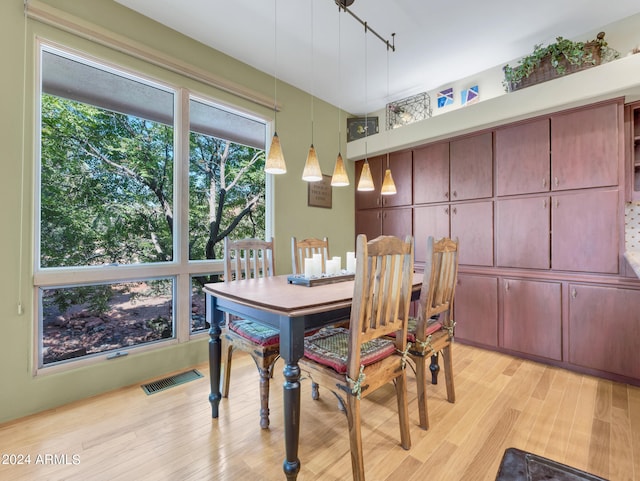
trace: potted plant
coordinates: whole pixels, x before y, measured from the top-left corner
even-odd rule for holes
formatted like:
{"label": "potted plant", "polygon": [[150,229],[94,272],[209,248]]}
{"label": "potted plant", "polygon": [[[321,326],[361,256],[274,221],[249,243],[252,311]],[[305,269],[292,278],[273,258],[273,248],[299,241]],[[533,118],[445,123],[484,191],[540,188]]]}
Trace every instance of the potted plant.
{"label": "potted plant", "polygon": [[594,40],[587,42],[576,42],[560,37],[556,37],[556,42],[545,46],[541,44],[535,45],[532,53],[519,60],[518,65],[513,67],[507,64],[503,67],[504,75],[503,85],[507,91],[512,91],[556,78],[569,73],[573,73],[616,58],[620,56],[618,52],[608,47],[607,43],[604,39],[605,32],[600,32]]}

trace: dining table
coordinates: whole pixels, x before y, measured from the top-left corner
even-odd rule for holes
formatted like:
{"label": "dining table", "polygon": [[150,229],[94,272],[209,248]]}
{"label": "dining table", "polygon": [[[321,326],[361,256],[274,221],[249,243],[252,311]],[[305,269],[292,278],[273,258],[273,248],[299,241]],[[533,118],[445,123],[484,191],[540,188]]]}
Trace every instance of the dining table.
{"label": "dining table", "polygon": [[[296,480],[301,464],[298,456],[300,417],[300,390],[301,372],[298,361],[304,354],[304,337],[306,332],[349,319],[355,281],[351,278],[341,282],[330,282],[307,285],[290,282],[291,275],[279,275],[267,277],[254,278],[206,284],[204,288],[207,301],[207,320],[210,324],[209,336],[210,401],[213,419],[218,417],[221,398],[220,384],[221,370],[221,326],[226,313],[263,323],[280,330],[280,354],[284,361],[283,374],[284,379],[283,388],[285,454],[283,470],[288,481]],[[413,277],[412,299],[418,299],[423,275],[417,272]]]}

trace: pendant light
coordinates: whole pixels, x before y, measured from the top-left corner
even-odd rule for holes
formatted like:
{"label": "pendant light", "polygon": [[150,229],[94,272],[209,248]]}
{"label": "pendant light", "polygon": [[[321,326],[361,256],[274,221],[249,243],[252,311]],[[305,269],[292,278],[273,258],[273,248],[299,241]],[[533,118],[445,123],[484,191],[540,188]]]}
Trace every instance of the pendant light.
{"label": "pendant light", "polygon": [[302,180],[309,182],[317,182],[323,179],[322,173],[315,148],[313,144],[314,111],[313,80],[314,75],[313,68],[313,0],[310,0],[311,14],[311,67],[310,71],[312,80],[311,85],[311,143],[303,171]]}
{"label": "pendant light", "polygon": [[365,73],[364,80],[365,102],[365,154],[364,163],[361,171],[360,178],[357,185],[357,191],[373,191],[375,188],[367,156],[367,138],[368,134],[367,103],[368,98],[367,93],[367,44],[366,27],[365,30],[365,53],[364,57]]}
{"label": "pendant light", "polygon": [[277,131],[277,57],[277,0],[274,0],[274,132],[265,164],[265,172],[271,174],[282,174],[286,173],[286,165]]}
{"label": "pendant light", "polygon": [[[386,169],[383,182],[381,189],[381,195],[393,195],[397,193],[397,191],[392,175],[390,168],[389,157],[389,130],[387,125],[386,127],[386,138],[387,144],[386,165]],[[386,59],[387,63],[386,67],[387,75],[387,99],[389,96],[389,48],[387,45],[387,54]],[[394,40],[395,33],[393,33],[392,37]]]}
{"label": "pendant light", "polygon": [[[339,104],[338,107],[338,153],[331,181],[331,185],[336,187],[343,186],[348,186],[350,183],[343,159],[340,152],[341,138],[341,109]],[[341,16],[340,11],[340,5],[338,11],[338,79],[338,84],[341,84],[341,24],[340,20]]]}

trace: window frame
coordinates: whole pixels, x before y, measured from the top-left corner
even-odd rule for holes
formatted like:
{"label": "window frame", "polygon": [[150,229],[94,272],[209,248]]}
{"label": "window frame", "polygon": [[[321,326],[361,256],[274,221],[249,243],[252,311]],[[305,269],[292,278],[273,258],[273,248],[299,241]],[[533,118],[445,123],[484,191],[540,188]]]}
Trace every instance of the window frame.
{"label": "window frame", "polygon": [[[41,289],[47,288],[136,281],[157,278],[174,278],[173,316],[174,330],[172,338],[120,348],[120,352],[141,352],[160,349],[208,336],[208,330],[191,332],[191,317],[192,279],[194,275],[221,274],[223,270],[223,260],[189,260],[189,137],[190,133],[189,104],[191,99],[205,102],[211,105],[263,123],[265,127],[265,152],[273,121],[253,112],[233,106],[210,95],[171,82],[165,81],[101,58],[49,41],[37,38],[36,42],[34,147],[33,268],[34,309],[33,368],[34,376],[69,370],[106,361],[115,351],[107,351],[45,365],[42,364],[42,313]],[[174,217],[173,260],[164,262],[110,266],[40,267],[41,213],[41,144],[42,54],[44,50],[78,60],[92,66],[173,92],[174,96],[173,130],[174,134],[174,188],[173,197]],[[271,236],[273,223],[273,182],[270,175],[265,177],[265,234]],[[160,67],[167,75],[171,72]],[[187,77],[179,76],[186,83]]]}

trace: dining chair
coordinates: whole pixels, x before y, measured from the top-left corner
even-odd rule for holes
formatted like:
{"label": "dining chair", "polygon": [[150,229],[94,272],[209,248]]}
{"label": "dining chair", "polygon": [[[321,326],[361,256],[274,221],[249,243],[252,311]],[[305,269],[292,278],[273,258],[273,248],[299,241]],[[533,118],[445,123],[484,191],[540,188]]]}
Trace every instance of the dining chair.
{"label": "dining chair", "polygon": [[[342,327],[328,327],[304,339],[304,357],[299,362],[301,367],[312,380],[332,390],[344,407],[348,422],[353,478],[357,481],[365,480],[361,430],[361,399],[391,381],[395,386],[399,419],[401,444],[404,449],[409,449],[411,444],[410,437],[405,366],[406,358],[406,336],[411,297],[413,272],[413,239],[408,235],[404,241],[394,236],[381,236],[368,242],[364,233],[357,236],[356,255],[357,260],[349,330]],[[392,332],[397,334],[393,341],[387,337]]]}
{"label": "dining chair", "polygon": [[410,345],[408,352],[415,368],[417,388],[420,426],[425,430],[429,428],[426,387],[429,370],[426,360],[442,352],[448,402],[455,403],[455,393],[452,362],[452,344],[454,337],[454,323],[452,314],[458,267],[458,241],[446,237],[436,241],[430,235],[427,240],[427,250],[423,281],[421,289],[417,316],[409,318],[407,340]]}
{"label": "dining chair", "polygon": [[[224,372],[222,380],[222,396],[228,398],[233,351],[240,350],[249,353],[253,359],[258,369],[260,377],[260,426],[264,429],[269,428],[269,386],[273,371],[273,367],[280,355],[279,350],[279,331],[263,324],[227,314],[225,325],[222,336],[222,349],[224,360]],[[224,242],[224,281],[228,282],[237,279],[255,278],[273,276],[275,272],[274,242],[272,237],[270,241],[255,239],[231,240],[225,237]]]}
{"label": "dining chair", "polygon": [[322,268],[324,269],[326,264],[326,260],[330,259],[329,254],[329,249],[328,238],[324,237],[323,239],[313,238],[309,238],[301,240],[297,240],[296,237],[292,237],[292,270],[294,275],[304,274],[304,259],[312,257],[315,254],[321,254],[322,258]]}

